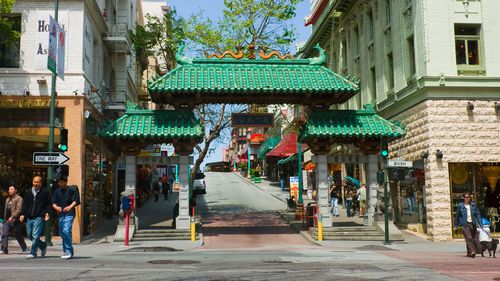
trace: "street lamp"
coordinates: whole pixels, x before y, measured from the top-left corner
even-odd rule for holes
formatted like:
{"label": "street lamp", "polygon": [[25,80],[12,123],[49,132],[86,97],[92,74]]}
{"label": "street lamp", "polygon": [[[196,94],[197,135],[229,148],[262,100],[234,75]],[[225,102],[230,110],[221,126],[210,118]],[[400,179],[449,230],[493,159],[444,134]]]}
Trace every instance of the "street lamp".
{"label": "street lamp", "polygon": [[248,167],[247,178],[251,178],[250,172],[251,168],[250,158],[251,152],[251,134],[248,130],[247,135],[247,143],[248,147],[247,152],[248,153],[247,158],[248,156],[247,163]]}

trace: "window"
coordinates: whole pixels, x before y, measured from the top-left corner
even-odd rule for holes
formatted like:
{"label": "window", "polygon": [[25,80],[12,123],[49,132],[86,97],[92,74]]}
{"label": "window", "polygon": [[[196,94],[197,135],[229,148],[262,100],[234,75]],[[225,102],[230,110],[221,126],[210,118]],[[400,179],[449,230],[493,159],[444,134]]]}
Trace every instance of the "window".
{"label": "window", "polygon": [[[19,67],[20,63],[20,38],[19,38],[13,42],[8,42],[6,37],[4,34],[0,34],[0,67],[13,68]],[[6,15],[11,24],[12,31],[21,32],[21,14],[14,14],[10,15]]]}
{"label": "window", "polygon": [[354,34],[353,38],[354,42],[354,53],[357,55],[359,55],[359,43],[360,45],[359,35],[358,26],[355,26],[354,29]]}
{"label": "window", "polygon": [[480,28],[476,26],[459,26],[455,26],[455,38],[456,60],[457,65],[477,66],[481,64],[480,55]]}
{"label": "window", "polygon": [[370,69],[371,79],[371,87],[370,92],[371,100],[370,102],[374,104],[376,104],[376,76],[375,67],[371,67]]}
{"label": "window", "polygon": [[414,38],[413,36],[412,36],[407,39],[408,50],[409,68],[409,77],[413,76],[416,72],[415,57]]}
{"label": "window", "polygon": [[369,38],[372,42],[374,38],[374,32],[373,15],[371,10],[370,10],[367,15],[368,19],[368,30]]}
{"label": "window", "polygon": [[394,89],[394,73],[393,56],[392,52],[388,54],[386,59],[387,61],[387,68],[386,79],[387,89],[390,91]]}
{"label": "window", "polygon": [[386,11],[386,24],[390,24],[391,22],[391,13],[392,15],[391,6],[391,0],[387,0],[385,1]]}

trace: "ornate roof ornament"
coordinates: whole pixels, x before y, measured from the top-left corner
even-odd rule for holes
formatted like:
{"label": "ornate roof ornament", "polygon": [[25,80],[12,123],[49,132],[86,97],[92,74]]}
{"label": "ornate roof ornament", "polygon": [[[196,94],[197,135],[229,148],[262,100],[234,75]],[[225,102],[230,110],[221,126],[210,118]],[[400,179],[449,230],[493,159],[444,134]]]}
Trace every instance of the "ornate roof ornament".
{"label": "ornate roof ornament", "polygon": [[183,51],[185,47],[184,45],[181,45],[178,49],[175,55],[175,59],[178,64],[181,65],[192,64],[192,58],[185,56],[184,57]]}
{"label": "ornate roof ornament", "polygon": [[325,65],[327,61],[327,58],[325,50],[321,48],[319,44],[317,44],[313,47],[319,52],[319,56],[314,58],[310,58],[308,59],[311,65]]}
{"label": "ornate roof ornament", "polygon": [[364,104],[363,107],[365,111],[367,111],[375,113],[376,111],[375,112],[375,108],[374,104],[370,103],[366,104]]}
{"label": "ornate roof ornament", "polygon": [[282,60],[289,59],[293,59],[294,57],[290,54],[281,55],[279,52],[273,50],[268,54],[266,54],[267,49],[265,46],[261,48],[260,53],[260,58],[264,60],[267,60],[273,57],[277,57]]}
{"label": "ornate roof ornament", "polygon": [[130,101],[127,101],[126,105],[126,109],[127,113],[129,111],[134,111],[138,110],[138,104],[134,103]]}
{"label": "ornate roof ornament", "polygon": [[244,54],[241,47],[237,47],[237,53],[235,53],[230,50],[228,50],[222,53],[223,54],[218,54],[216,53],[210,54],[206,52],[204,53],[206,58],[213,58],[215,57],[219,59],[222,59],[228,56],[232,57],[234,59],[240,59],[244,57]]}

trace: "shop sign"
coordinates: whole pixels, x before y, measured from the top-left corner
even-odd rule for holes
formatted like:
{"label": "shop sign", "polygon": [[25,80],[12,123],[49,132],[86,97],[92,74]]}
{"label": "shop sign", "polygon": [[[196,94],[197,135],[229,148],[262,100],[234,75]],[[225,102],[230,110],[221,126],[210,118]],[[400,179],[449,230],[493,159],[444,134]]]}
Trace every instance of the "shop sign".
{"label": "shop sign", "polygon": [[298,202],[299,184],[299,177],[297,176],[294,176],[290,177],[290,193],[291,199],[292,197],[297,204]]}
{"label": "shop sign", "polygon": [[0,108],[49,108],[50,106],[50,100],[48,99],[26,99],[24,100],[0,100]]}
{"label": "shop sign", "polygon": [[[0,128],[21,127],[46,127],[50,126],[50,113],[48,108],[0,108]],[[56,120],[56,124],[64,124],[64,109],[58,107],[55,112]]]}
{"label": "shop sign", "polygon": [[243,127],[274,127],[274,115],[266,113],[232,113],[232,128]]}
{"label": "shop sign", "polygon": [[391,168],[402,168],[406,167],[407,168],[411,168],[413,167],[413,163],[412,161],[394,160],[389,160],[388,163],[388,167]]}

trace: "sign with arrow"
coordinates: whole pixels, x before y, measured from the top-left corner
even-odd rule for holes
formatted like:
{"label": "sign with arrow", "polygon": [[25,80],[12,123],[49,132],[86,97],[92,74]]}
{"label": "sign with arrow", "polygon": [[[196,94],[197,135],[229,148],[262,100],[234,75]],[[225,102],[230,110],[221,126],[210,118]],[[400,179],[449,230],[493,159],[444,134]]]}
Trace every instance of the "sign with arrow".
{"label": "sign with arrow", "polygon": [[67,162],[70,158],[60,152],[34,152],[33,155],[33,164],[36,165],[61,165]]}

